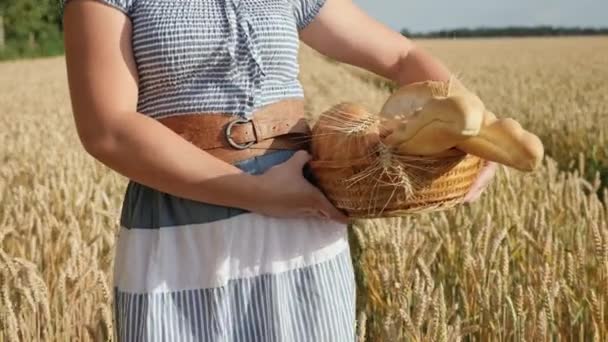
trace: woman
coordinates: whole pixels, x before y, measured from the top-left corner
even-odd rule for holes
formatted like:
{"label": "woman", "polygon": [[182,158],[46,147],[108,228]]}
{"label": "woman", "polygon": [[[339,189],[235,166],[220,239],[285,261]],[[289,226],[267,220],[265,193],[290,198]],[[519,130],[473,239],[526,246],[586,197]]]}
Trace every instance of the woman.
{"label": "woman", "polygon": [[[370,70],[402,85],[423,80],[446,80],[451,75],[441,63],[406,38],[370,18],[349,0],[70,0],[63,6],[67,70],[73,110],[79,136],[86,151],[109,167],[130,179],[123,204],[114,270],[116,333],[119,341],[353,341],[355,325],[355,287],[347,240],[347,220],[302,173],[310,155],[283,137],[291,133],[306,133],[297,119],[302,116],[302,89],[298,79],[297,55],[299,39],[331,58]],[[468,201],[477,197],[495,170],[491,163],[469,194]],[[289,130],[267,135],[285,123]]]}

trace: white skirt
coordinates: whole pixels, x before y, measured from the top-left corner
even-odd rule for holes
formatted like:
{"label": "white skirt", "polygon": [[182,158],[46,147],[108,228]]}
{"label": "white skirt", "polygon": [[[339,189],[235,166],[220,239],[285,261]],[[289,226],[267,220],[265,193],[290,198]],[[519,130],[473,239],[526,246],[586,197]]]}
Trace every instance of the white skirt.
{"label": "white skirt", "polygon": [[[234,208],[221,207],[183,199],[131,182],[124,199],[120,230],[117,243],[114,273],[116,336],[119,341],[355,341],[355,283],[348,242],[346,225],[312,218],[302,219],[281,219],[268,217]],[[246,172],[258,173],[289,158],[292,151],[283,151],[248,160],[237,165]]]}

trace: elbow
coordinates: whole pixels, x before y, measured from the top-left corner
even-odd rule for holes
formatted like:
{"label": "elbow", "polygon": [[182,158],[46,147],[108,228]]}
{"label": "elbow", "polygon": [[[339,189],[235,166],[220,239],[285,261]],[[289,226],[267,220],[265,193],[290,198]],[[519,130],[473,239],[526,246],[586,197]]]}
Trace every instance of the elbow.
{"label": "elbow", "polygon": [[103,162],[111,155],[114,153],[115,149],[113,145],[111,137],[107,134],[103,133],[99,133],[95,134],[79,134],[81,144],[86,152],[94,158]]}
{"label": "elbow", "polygon": [[121,146],[129,135],[128,131],[129,122],[127,113],[122,111],[86,109],[74,112],[75,123],[77,134],[81,145],[88,154],[103,162],[122,150]]}
{"label": "elbow", "polygon": [[116,138],[117,134],[116,129],[109,127],[105,127],[102,125],[95,124],[81,125],[83,124],[77,126],[77,131],[80,142],[85,151],[94,158],[103,162],[109,158],[117,150],[116,145]]}

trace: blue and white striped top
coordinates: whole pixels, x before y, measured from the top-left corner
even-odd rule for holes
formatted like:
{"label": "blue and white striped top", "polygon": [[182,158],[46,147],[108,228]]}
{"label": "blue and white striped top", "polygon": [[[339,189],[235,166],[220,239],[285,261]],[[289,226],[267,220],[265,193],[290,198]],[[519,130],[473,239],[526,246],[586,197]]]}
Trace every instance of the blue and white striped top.
{"label": "blue and white striped top", "polygon": [[248,116],[257,108],[285,98],[303,96],[303,91],[298,79],[298,52],[299,42],[298,31],[310,23],[323,5],[326,0],[99,0],[120,10],[130,18],[133,26],[132,37],[134,56],[140,77],[138,111],[155,118],[194,112],[221,112]]}

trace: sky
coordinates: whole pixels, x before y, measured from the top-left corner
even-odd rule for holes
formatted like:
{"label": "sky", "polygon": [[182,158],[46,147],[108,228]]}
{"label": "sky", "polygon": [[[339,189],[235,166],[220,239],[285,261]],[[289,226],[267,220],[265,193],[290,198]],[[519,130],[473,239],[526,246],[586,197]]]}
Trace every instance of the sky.
{"label": "sky", "polygon": [[561,26],[608,27],[608,0],[476,0],[458,0],[454,1],[426,0],[352,0],[371,16],[396,30],[406,29],[417,32],[464,27],[492,26],[491,27],[512,25],[523,26],[531,26],[544,25]]}

